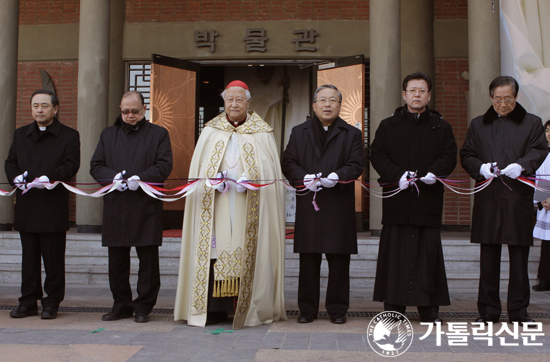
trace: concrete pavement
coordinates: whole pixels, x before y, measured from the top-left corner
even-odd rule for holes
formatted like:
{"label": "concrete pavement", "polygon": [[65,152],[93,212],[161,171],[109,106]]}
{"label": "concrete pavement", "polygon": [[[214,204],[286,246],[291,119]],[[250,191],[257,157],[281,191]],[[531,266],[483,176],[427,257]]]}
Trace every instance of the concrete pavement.
{"label": "concrete pavement", "polygon": [[[66,296],[57,320],[42,320],[38,317],[15,319],[9,318],[9,311],[18,304],[19,285],[0,284],[0,361],[18,362],[23,361],[110,361],[114,362],[175,361],[364,361],[385,359],[373,351],[368,342],[367,327],[371,319],[360,316],[382,311],[381,303],[373,302],[366,291],[352,291],[350,312],[347,325],[334,325],[323,315],[312,324],[297,324],[295,315],[287,321],[215,335],[207,332],[220,328],[231,330],[231,323],[200,328],[188,326],[185,322],[174,322],[172,314],[175,288],[162,288],[156,308],[153,312],[149,323],[139,324],[130,319],[111,322],[101,322],[101,315],[111,307],[112,301],[108,286],[67,286]],[[487,340],[474,340],[472,335],[467,337],[467,346],[453,346],[446,335],[441,336],[441,346],[437,345],[435,327],[427,338],[419,339],[427,333],[427,327],[420,324],[414,307],[407,310],[414,332],[414,338],[407,352],[396,358],[405,361],[419,361],[428,358],[450,361],[518,361],[547,361],[550,354],[550,292],[533,292],[529,312],[543,323],[543,335],[536,337],[535,343],[543,344],[538,346],[526,346],[521,336],[516,339],[505,334],[505,344],[517,343],[517,346],[503,346],[499,337],[492,337],[492,347]],[[467,322],[468,329],[476,312],[476,293],[468,290],[451,291],[452,305],[440,308],[445,320],[441,330],[448,332],[448,322]],[[296,290],[286,290],[287,310],[296,315]],[[504,324],[499,323],[494,326],[496,334]]]}

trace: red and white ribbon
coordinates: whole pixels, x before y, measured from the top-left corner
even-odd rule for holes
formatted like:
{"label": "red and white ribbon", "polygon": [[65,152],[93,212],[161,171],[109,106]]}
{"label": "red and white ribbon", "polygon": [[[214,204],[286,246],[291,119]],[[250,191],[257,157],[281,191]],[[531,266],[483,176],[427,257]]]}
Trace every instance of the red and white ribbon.
{"label": "red and white ribbon", "polygon": [[[164,202],[171,202],[179,200],[193,193],[199,185],[203,183],[210,187],[217,189],[221,183],[226,183],[222,192],[226,192],[231,188],[230,183],[243,186],[248,190],[257,191],[279,182],[287,189],[295,192],[299,196],[314,192],[302,185],[293,187],[290,182],[284,179],[268,180],[243,180],[239,182],[229,178],[199,178],[201,179],[186,180],[184,184],[172,189],[165,189],[155,184],[142,181],[137,181],[141,189],[149,196]],[[61,185],[74,194],[87,197],[99,198],[115,191],[118,185],[127,180],[112,180],[115,181],[92,192],[84,190],[60,181],[50,182],[42,182],[44,188],[50,190]],[[471,195],[481,191],[490,185],[500,175],[496,174],[495,176],[478,183],[472,188],[460,185],[471,181],[465,180],[451,180],[444,178],[436,177],[437,181],[442,183],[448,190],[461,195]],[[398,187],[397,183],[381,185],[383,189],[392,187],[391,191],[378,191],[373,189],[375,185],[357,180],[343,181],[339,179],[338,183],[346,184],[354,182],[359,182],[362,188],[375,197],[382,198],[392,197],[403,191]],[[532,177],[520,176],[517,180],[538,190],[550,192],[550,188],[541,186],[536,184],[537,178]],[[24,194],[35,188],[39,181],[28,182],[22,194]],[[18,188],[14,187],[11,191],[0,190],[0,196],[12,196]],[[416,187],[416,182],[421,178],[412,178],[408,181]],[[130,189],[123,192],[134,192]],[[322,192],[322,188],[315,192]],[[418,186],[416,189],[419,193]]]}

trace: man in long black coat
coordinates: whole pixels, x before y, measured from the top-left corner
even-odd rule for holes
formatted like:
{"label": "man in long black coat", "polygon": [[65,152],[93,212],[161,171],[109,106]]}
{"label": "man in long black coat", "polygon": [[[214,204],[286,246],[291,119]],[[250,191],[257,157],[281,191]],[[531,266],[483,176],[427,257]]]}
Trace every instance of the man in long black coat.
{"label": "man in long black coat", "polygon": [[[357,179],[363,172],[365,158],[361,132],[338,117],[343,96],[334,85],[324,85],[315,90],[313,107],[315,112],[312,118],[293,128],[289,142],[282,156],[282,169],[285,176],[293,185],[305,186],[313,192],[297,197],[294,248],[294,252],[300,253],[300,263],[298,297],[298,305],[300,310],[299,323],[308,323],[317,318],[320,298],[320,269],[322,253],[325,253],[329,266],[329,277],[326,298],[326,308],[333,323],[341,324],[346,322],[346,315],[349,305],[349,276],[350,254],[357,254],[357,244],[354,183],[338,183],[338,181],[349,181]],[[312,202],[319,206],[317,212]]]}
{"label": "man in long black coat", "polygon": [[[102,235],[102,245],[108,247],[109,261],[109,281],[114,300],[112,311],[102,316],[103,321],[109,321],[132,317],[135,311],[135,321],[141,323],[149,321],[148,316],[156,302],[160,286],[159,253],[158,249],[162,242],[162,201],[152,198],[139,188],[137,181],[156,183],[163,183],[172,171],[172,153],[168,130],[147,121],[145,117],[146,106],[143,101],[143,96],[137,92],[128,92],[123,95],[120,106],[121,112],[114,125],[105,129],[102,133],[91,163],[90,173],[96,181],[102,184],[109,184],[115,180],[126,180],[118,185],[118,189],[104,197],[104,205]],[[138,295],[133,301],[129,280],[130,272],[130,250],[132,246],[136,248],[139,264],[137,289]]]}
{"label": "man in long black coat", "polygon": [[[383,216],[373,300],[384,302],[384,310],[405,313],[406,306],[417,306],[422,322],[440,322],[438,314],[439,306],[450,304],[442,250],[440,231],[443,204],[444,186],[434,178],[443,178],[451,174],[457,163],[457,147],[451,126],[439,113],[428,108],[431,92],[431,79],[426,74],[419,72],[407,76],[403,82],[403,95],[406,105],[397,109],[394,114],[381,122],[371,146],[371,163],[380,176],[379,183],[389,192],[402,188],[399,194],[383,199]],[[409,179],[415,179],[416,187],[410,186]]]}
{"label": "man in long black coat", "polygon": [[529,113],[517,102],[518,84],[514,78],[505,76],[494,78],[489,88],[492,105],[485,114],[472,120],[465,142],[460,151],[462,166],[476,182],[493,179],[488,187],[475,194],[472,221],[471,243],[480,243],[480,275],[478,301],[479,322],[498,322],[501,312],[499,293],[501,253],[503,243],[508,245],[510,268],[507,308],[510,322],[528,322],[532,321],[527,312],[530,296],[528,273],[528,257],[530,247],[533,243],[532,231],[534,223],[533,204],[533,189],[516,179],[522,174],[529,175],[534,173],[544,161],[548,153],[546,138],[541,119],[535,115]]}
{"label": "man in long black coat", "polygon": [[[56,318],[60,302],[64,299],[65,285],[65,258],[66,232],[69,228],[69,191],[60,185],[51,190],[45,189],[43,183],[59,181],[68,182],[78,171],[80,164],[80,149],[79,132],[60,123],[56,117],[59,107],[57,98],[51,91],[39,90],[32,93],[31,100],[33,122],[16,130],[5,166],[6,175],[12,186],[17,186],[14,229],[20,232],[22,248],[22,273],[21,294],[18,307],[9,314],[14,318],[21,318],[32,315],[37,315],[37,301],[41,300],[42,308],[41,319],[52,319]],[[47,297],[43,298],[41,279],[41,259],[43,257],[46,276],[44,287]]]}

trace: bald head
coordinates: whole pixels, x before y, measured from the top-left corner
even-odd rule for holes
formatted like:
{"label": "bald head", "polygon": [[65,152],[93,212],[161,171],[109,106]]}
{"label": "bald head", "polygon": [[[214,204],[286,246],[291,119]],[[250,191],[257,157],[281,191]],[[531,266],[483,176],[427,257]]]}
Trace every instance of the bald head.
{"label": "bald head", "polygon": [[121,100],[120,107],[122,120],[126,123],[133,125],[145,117],[146,107],[144,103],[144,99],[141,93],[133,91],[129,91],[124,94]]}
{"label": "bald head", "polygon": [[143,95],[139,92],[135,91],[129,91],[125,93],[124,93],[122,97],[121,101],[130,97],[134,97],[138,99],[141,103],[141,105],[143,105],[145,104]]}

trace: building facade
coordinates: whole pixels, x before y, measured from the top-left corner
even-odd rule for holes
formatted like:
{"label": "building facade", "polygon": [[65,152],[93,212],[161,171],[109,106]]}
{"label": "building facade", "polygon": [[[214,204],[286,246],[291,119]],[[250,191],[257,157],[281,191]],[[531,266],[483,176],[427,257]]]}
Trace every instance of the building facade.
{"label": "building facade", "polygon": [[[195,140],[203,123],[219,113],[224,103],[218,95],[230,79],[241,79],[251,85],[253,100],[251,108],[256,110],[274,126],[277,140],[282,150],[293,126],[302,122],[310,111],[312,89],[323,83],[334,83],[344,90],[346,119],[364,132],[366,150],[380,122],[402,104],[401,83],[404,76],[415,71],[425,71],[435,80],[431,103],[453,127],[458,145],[462,146],[470,119],[485,112],[490,104],[487,89],[491,80],[500,74],[499,1],[479,0],[356,0],[349,1],[176,0],[6,0],[0,19],[0,44],[5,51],[0,57],[0,92],[5,111],[0,117],[0,157],[6,158],[14,129],[32,121],[28,105],[31,92],[51,82],[60,100],[59,120],[80,131],[82,146],[82,166],[75,182],[90,182],[89,162],[102,129],[112,124],[119,112],[118,105],[123,91],[134,89],[144,92],[151,103],[149,117],[169,129],[176,155],[174,178],[183,178]],[[101,224],[102,200],[71,196],[72,218],[80,232],[97,232]],[[443,223],[448,229],[469,229],[471,197],[446,192]],[[364,229],[381,230],[381,200],[364,193],[357,200],[357,212]],[[0,225],[6,230],[13,221],[13,198],[1,198],[0,203]],[[180,219],[183,206],[166,206],[166,214]],[[458,166],[450,178],[468,181],[468,175]],[[363,179],[376,184],[377,174],[368,166]],[[354,67],[350,74],[327,71]],[[7,182],[2,172],[0,182]]]}

